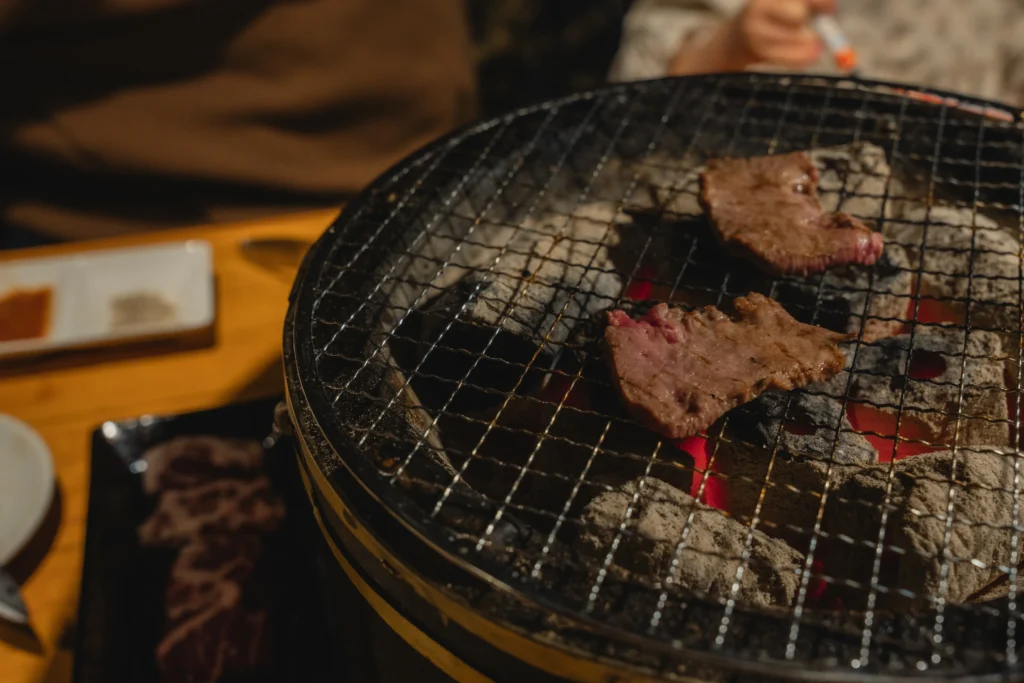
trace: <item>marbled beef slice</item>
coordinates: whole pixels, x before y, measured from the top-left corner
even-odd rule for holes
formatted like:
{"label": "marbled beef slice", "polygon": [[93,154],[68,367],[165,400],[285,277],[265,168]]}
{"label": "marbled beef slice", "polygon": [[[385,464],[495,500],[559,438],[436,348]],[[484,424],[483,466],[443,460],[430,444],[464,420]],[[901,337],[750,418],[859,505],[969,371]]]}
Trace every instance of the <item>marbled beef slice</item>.
{"label": "marbled beef slice", "polygon": [[275,530],[285,515],[283,502],[272,490],[269,479],[265,475],[249,481],[227,479],[214,481],[196,488],[166,491],[160,498],[155,511],[137,530],[142,545],[176,547],[184,545],[204,534],[266,532]]}
{"label": "marbled beef slice", "polygon": [[257,441],[239,440],[207,436],[183,436],[166,441],[147,450],[141,458],[147,464],[142,474],[143,490],[151,496],[166,490],[191,488],[224,477],[251,478],[263,472],[263,448]]}

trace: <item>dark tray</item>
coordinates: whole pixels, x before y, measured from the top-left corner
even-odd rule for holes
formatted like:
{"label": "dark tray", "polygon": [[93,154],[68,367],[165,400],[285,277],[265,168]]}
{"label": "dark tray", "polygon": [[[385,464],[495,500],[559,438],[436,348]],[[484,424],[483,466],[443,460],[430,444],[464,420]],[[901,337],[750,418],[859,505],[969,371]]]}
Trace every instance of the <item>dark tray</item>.
{"label": "dark tray", "polygon": [[[139,546],[135,530],[151,511],[155,502],[142,492],[140,478],[133,470],[133,465],[148,447],[179,435],[208,435],[262,440],[270,431],[275,400],[266,400],[177,416],[151,417],[105,423],[92,434],[92,470],[73,679],[75,683],[156,683],[162,680],[153,655],[163,631],[163,592],[174,553]],[[267,470],[289,510],[283,529],[268,540],[273,575],[270,636],[271,668],[245,680],[274,682],[344,680],[332,673],[321,602],[316,595],[315,525],[290,447],[280,442],[268,452]]]}

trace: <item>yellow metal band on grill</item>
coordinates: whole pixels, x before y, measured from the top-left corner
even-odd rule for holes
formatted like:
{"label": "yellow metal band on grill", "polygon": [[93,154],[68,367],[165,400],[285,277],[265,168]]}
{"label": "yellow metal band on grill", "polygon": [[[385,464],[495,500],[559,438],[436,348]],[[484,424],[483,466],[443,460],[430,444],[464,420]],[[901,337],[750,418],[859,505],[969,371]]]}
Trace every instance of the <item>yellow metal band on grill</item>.
{"label": "yellow metal band on grill", "polygon": [[[384,622],[409,645],[447,675],[461,683],[493,683],[492,679],[485,677],[432,639],[400,614],[367,583],[352,566],[334,542],[317,508],[313,505],[313,513],[321,532],[337,561],[353,585]],[[299,467],[306,493],[312,495],[311,485],[304,467]]]}
{"label": "yellow metal band on grill", "polygon": [[[323,474],[303,441],[297,439],[304,463],[300,470],[323,536],[357,588],[384,619],[404,640],[453,678],[462,681],[480,681],[488,680],[443,648],[396,612],[356,574],[335,545],[317,510],[311,486],[315,484],[319,493],[352,535],[372,553],[387,564],[404,581],[446,617],[452,619],[464,629],[499,649],[555,676],[585,683],[655,683],[657,679],[615,667],[606,666],[600,662],[573,656],[564,650],[540,644],[484,618],[445,595],[392,555],[361,525],[354,526],[349,523],[352,514]],[[692,678],[676,677],[680,683],[698,683]],[[294,425],[298,424],[289,398],[288,402]],[[399,623],[398,628],[393,624],[389,615]],[[445,665],[456,667],[450,671]],[[306,478],[311,473],[313,482]]]}

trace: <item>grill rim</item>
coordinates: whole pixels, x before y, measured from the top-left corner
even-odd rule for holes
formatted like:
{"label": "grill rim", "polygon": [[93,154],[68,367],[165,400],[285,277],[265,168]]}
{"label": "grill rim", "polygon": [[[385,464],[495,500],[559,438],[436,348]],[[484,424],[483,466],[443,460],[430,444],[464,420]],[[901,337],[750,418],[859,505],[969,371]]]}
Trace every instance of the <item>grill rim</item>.
{"label": "grill rim", "polygon": [[[319,432],[319,436],[356,482],[389,516],[411,532],[423,545],[455,567],[519,601],[565,618],[597,633],[606,632],[606,639],[629,646],[661,650],[660,654],[682,661],[701,661],[735,671],[778,675],[780,669],[791,669],[795,679],[820,680],[921,680],[918,675],[898,676],[861,672],[847,668],[806,672],[803,664],[775,659],[758,661],[738,660],[727,651],[705,652],[674,648],[660,641],[603,623],[599,618],[587,617],[534,593],[529,595],[509,581],[505,568],[479,559],[470,562],[434,540],[445,531],[445,525],[427,517],[419,507],[384,480],[367,455],[345,436],[323,385],[317,381],[312,336],[314,301],[319,295],[314,271],[330,265],[326,258],[334,246],[334,239],[345,224],[355,219],[373,197],[402,178],[422,168],[437,154],[458,145],[461,140],[487,131],[526,115],[633,89],[639,84],[627,83],[607,86],[523,107],[491,119],[470,124],[439,139],[393,165],[349,203],[307,253],[292,288],[284,336],[286,385],[290,395],[301,396],[306,409],[292,409],[292,420],[300,439],[317,438],[304,427],[304,416]],[[888,89],[897,97],[907,86],[890,82],[817,76],[778,77],[759,74],[731,74],[710,77],[702,76],[644,81],[638,85],[663,82],[682,87],[688,81],[705,83],[720,80],[751,85],[760,80],[776,83],[790,78],[806,85],[850,83],[861,89]],[[1024,114],[1021,110],[977,98],[916,86],[913,91],[1015,114],[1013,126],[1020,127]],[[956,680],[1006,680],[1006,673],[961,677]],[[781,625],[788,619],[756,612],[756,617]],[[474,608],[483,618],[502,624],[494,616]],[[336,478],[324,473],[340,497]],[[937,108],[953,108],[946,104],[931,104]],[[358,457],[340,455],[345,452],[358,453]]]}

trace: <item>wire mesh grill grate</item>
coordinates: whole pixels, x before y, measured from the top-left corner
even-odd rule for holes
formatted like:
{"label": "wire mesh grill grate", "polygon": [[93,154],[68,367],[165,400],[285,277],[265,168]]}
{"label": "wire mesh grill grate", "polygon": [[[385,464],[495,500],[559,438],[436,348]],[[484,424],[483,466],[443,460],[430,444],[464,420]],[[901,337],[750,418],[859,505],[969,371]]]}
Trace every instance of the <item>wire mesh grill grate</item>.
{"label": "wire mesh grill grate", "polygon": [[[1024,135],[1020,126],[913,99],[890,87],[822,79],[738,76],[660,81],[611,88],[515,113],[445,140],[380,180],[324,237],[303,285],[311,316],[298,333],[312,349],[311,384],[332,406],[319,420],[336,423],[354,448],[347,457],[367,458],[380,475],[369,485],[414,503],[403,509],[435,542],[579,623],[598,624],[645,665],[667,669],[680,653],[704,652],[721,660],[813,664],[819,671],[898,674],[1000,673],[1017,666],[1017,576],[1021,539],[1020,387],[1022,378]],[[600,312],[616,308],[639,313],[661,300],[686,308],[727,303],[753,290],[774,297],[800,320],[852,333],[846,370],[828,382],[735,409],[701,437],[675,444],[659,439],[626,418],[600,359]],[[877,224],[887,237],[886,255],[872,268],[848,268],[806,278],[769,278],[724,255],[705,229],[696,200],[697,170],[706,158],[788,152],[809,149],[822,170],[822,201]]]}

